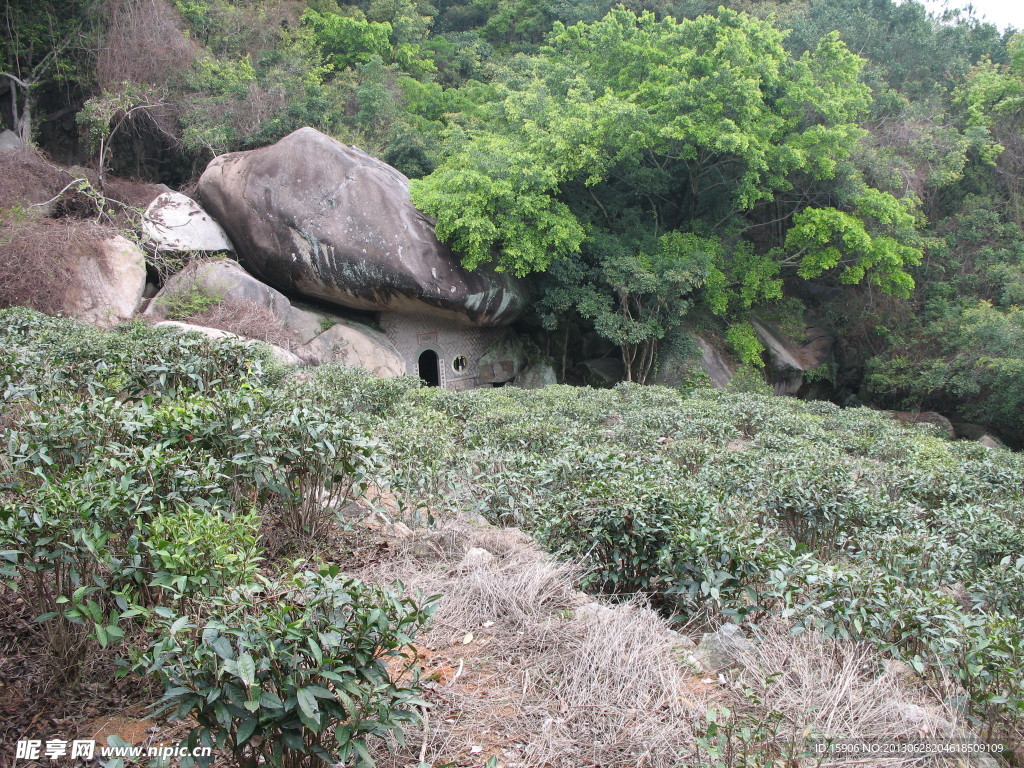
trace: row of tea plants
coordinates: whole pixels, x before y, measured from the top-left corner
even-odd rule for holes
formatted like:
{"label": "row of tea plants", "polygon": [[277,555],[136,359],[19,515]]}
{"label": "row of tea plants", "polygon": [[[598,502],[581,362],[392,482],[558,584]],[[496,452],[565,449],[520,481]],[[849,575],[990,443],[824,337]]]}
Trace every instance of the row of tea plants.
{"label": "row of tea plants", "polygon": [[[193,739],[222,740],[242,765],[328,755],[359,759],[361,734],[399,728],[414,702],[416,685],[384,692],[372,711],[397,713],[362,729],[356,695],[328,675],[285,683],[259,661],[267,642],[316,671],[343,648],[358,655],[352,620],[329,628],[339,589],[347,610],[374,613],[380,653],[396,653],[426,620],[431,605],[314,572],[267,573],[268,542],[321,535],[368,481],[389,489],[411,522],[427,525],[447,515],[481,515],[493,524],[522,527],[551,551],[584,564],[583,587],[620,599],[639,593],[680,622],[756,624],[781,617],[799,631],[868,644],[911,665],[924,684],[941,691],[987,738],[1019,743],[1024,713],[1024,641],[1018,627],[1024,604],[1024,460],[1019,454],[946,439],[931,425],[904,426],[882,413],[754,393],[624,385],[606,390],[554,386],[531,392],[510,387],[457,393],[423,388],[408,378],[379,381],[357,370],[325,365],[302,377],[290,377],[253,351],[132,325],[107,334],[19,310],[4,313],[0,376],[8,441],[3,470],[5,574],[55,635],[88,633],[99,642],[117,640],[131,621],[151,629],[153,641],[134,661],[165,680],[170,704],[201,723]],[[353,676],[351,660],[338,675],[367,692],[390,678]],[[286,630],[296,620],[318,626],[311,646]],[[188,664],[203,670],[204,687],[180,684]],[[338,722],[347,724],[330,743],[323,733]],[[324,599],[299,604],[296,596],[315,593]]]}
{"label": "row of tea plants", "polygon": [[400,732],[416,714],[420,690],[407,648],[430,617],[432,601],[404,596],[404,587],[366,585],[331,567],[270,555],[302,551],[304,544],[325,537],[344,507],[378,470],[379,454],[367,428],[315,403],[292,400],[277,384],[285,374],[260,350],[132,324],[107,334],[69,321],[14,308],[0,313],[0,412],[5,434],[0,460],[0,572],[5,590],[18,596],[4,604],[26,606],[48,658],[52,685],[72,686],[100,647],[118,648],[123,658],[120,674],[145,674],[163,683],[163,710],[195,723],[185,742],[231,755],[237,766],[350,763],[369,759],[366,738]]}

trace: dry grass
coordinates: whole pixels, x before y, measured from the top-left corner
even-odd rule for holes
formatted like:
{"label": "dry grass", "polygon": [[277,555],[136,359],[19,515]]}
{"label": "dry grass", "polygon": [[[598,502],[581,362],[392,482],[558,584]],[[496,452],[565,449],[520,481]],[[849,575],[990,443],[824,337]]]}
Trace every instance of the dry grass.
{"label": "dry grass", "polygon": [[101,10],[107,23],[105,43],[98,52],[95,70],[97,82],[104,91],[114,92],[126,82],[159,86],[166,85],[169,80],[180,77],[187,71],[199,48],[184,32],[184,23],[169,0],[105,0]]}
{"label": "dry grass", "polygon": [[[828,640],[811,633],[792,635],[784,622],[779,621],[764,626],[751,652],[743,658],[742,670],[736,682],[739,689],[745,690],[756,711],[748,713],[755,717],[770,711],[782,716],[773,741],[778,745],[790,745],[791,752],[802,753],[809,749],[809,740],[818,737],[885,743],[936,740],[953,737],[955,714],[935,706],[924,706],[921,692],[913,689],[912,683],[891,673],[878,674],[882,661],[875,651],[861,644]],[[923,764],[920,755],[890,757],[872,755],[870,765],[897,767]],[[865,757],[836,754],[822,757],[821,768],[854,764]]]}
{"label": "dry grass", "polygon": [[12,151],[0,152],[0,208],[18,205],[27,207],[45,202],[54,196],[71,179],[66,172],[49,161],[42,152],[34,148],[26,146]]}
{"label": "dry grass", "polygon": [[85,252],[99,253],[101,241],[117,231],[89,221],[69,219],[50,220],[24,216],[10,216],[0,220],[4,227],[0,231],[0,307],[15,306],[27,306],[49,314],[55,314],[63,310],[67,288],[72,279],[74,265]]}
{"label": "dry grass", "polygon": [[[450,522],[435,531],[397,531],[401,539],[390,542],[390,554],[356,575],[371,581],[403,580],[408,590],[442,595],[433,628],[417,640],[428,708],[425,725],[408,730],[406,744],[377,745],[376,755],[380,768],[399,768],[420,762],[479,768],[493,755],[502,768],[693,768],[712,765],[697,749],[697,739],[708,730],[704,717],[709,707],[728,707],[737,726],[726,766],[743,766],[743,754],[756,754],[763,765],[870,766],[953,765],[919,757],[809,756],[813,734],[878,741],[942,739],[950,734],[956,716],[927,703],[927,696],[912,682],[889,673],[879,674],[881,657],[861,645],[826,640],[811,634],[791,635],[784,621],[763,626],[754,648],[733,677],[709,675],[687,666],[684,642],[657,613],[639,602],[603,607],[575,589],[577,570],[542,553],[523,534]],[[464,553],[479,546],[493,553],[494,560],[474,567],[463,564]],[[752,735],[740,736],[741,727],[752,727]]]}
{"label": "dry grass", "polygon": [[264,305],[232,298],[225,298],[204,311],[187,317],[184,321],[191,324],[223,330],[246,338],[270,343],[291,350],[298,346],[298,340],[281,325],[280,318]]}
{"label": "dry grass", "polygon": [[[592,610],[588,598],[575,589],[576,568],[550,559],[519,532],[476,529],[461,523],[451,523],[437,531],[418,531],[399,545],[396,557],[361,575],[365,578],[385,581],[399,577],[409,589],[442,595],[433,628],[420,639],[429,703],[428,726],[409,732],[409,744],[390,754],[381,749],[378,766],[395,768],[422,760],[480,767],[492,754],[506,768],[552,766],[643,766],[675,768],[692,749],[691,723],[704,713],[704,689],[680,661],[673,647],[677,639],[658,615],[639,604]],[[496,556],[490,563],[474,566],[462,565],[463,554],[471,547],[482,547]]]}

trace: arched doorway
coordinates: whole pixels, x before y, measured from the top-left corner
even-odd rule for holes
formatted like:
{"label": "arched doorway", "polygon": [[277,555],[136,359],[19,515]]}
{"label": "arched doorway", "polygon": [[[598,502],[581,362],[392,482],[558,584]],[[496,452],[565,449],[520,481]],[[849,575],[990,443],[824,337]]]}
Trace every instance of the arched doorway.
{"label": "arched doorway", "polygon": [[426,386],[436,387],[440,385],[440,380],[439,359],[437,353],[428,349],[421,354],[418,359],[418,374]]}

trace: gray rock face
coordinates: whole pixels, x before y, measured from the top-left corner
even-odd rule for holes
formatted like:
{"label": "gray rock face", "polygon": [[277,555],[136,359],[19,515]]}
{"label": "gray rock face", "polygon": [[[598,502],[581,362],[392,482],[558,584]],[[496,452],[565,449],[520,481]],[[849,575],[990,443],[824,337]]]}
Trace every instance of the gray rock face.
{"label": "gray rock face", "polygon": [[751,324],[759,341],[766,349],[769,360],[771,379],[777,395],[795,395],[802,385],[804,373],[819,367],[830,360],[834,338],[826,331],[812,326],[807,328],[808,341],[800,345],[794,344],[780,333],[761,321],[752,320]]}
{"label": "gray rock face", "polygon": [[661,359],[657,373],[652,383],[675,387],[679,387],[689,384],[692,373],[702,371],[707,374],[712,387],[723,390],[731,380],[735,372],[735,367],[715,348],[699,336],[691,335],[693,343],[700,357],[688,359],[680,355],[670,353]]}
{"label": "gray rock face", "polygon": [[601,358],[582,362],[579,367],[587,385],[597,388],[611,388],[617,383],[623,380],[625,371],[622,361],[614,358]]}
{"label": "gray rock face", "polygon": [[[384,334],[371,328],[316,311],[294,306],[285,295],[248,274],[238,263],[228,259],[211,259],[192,262],[169,279],[144,313],[149,318],[167,319],[177,300],[196,290],[208,296],[255,304],[268,308],[279,320],[282,328],[299,347],[293,353],[274,346],[275,359],[294,366],[304,360],[313,364],[338,363],[361,367],[382,378],[401,376],[405,370],[405,363],[398,352]],[[188,327],[215,337],[235,336],[225,331],[195,326]],[[173,323],[181,328],[189,324]]]}
{"label": "gray rock face", "polygon": [[904,423],[926,423],[931,424],[939,428],[945,435],[951,439],[956,438],[956,432],[950,420],[941,414],[932,411],[914,412],[892,411],[885,411],[893,418]]}
{"label": "gray rock face", "polygon": [[520,336],[509,328],[502,332],[502,336],[487,349],[481,357],[479,363],[479,378],[481,383],[488,384],[508,382],[519,374],[526,365],[526,351],[524,343]]}
{"label": "gray rock face", "polygon": [[72,316],[103,328],[109,328],[128,320],[135,314],[141,302],[146,283],[145,256],[139,247],[122,236],[118,235],[98,242],[95,249],[83,249],[81,257],[72,268],[74,277],[67,287],[64,298],[64,311]]}
{"label": "gray rock face", "polygon": [[437,241],[431,221],[410,203],[407,178],[395,169],[353,147],[347,147],[311,128],[302,128],[269,147],[224,155],[210,162],[197,187],[204,206],[226,230],[244,266],[260,278],[281,289],[353,308],[441,315],[469,325],[490,326],[511,322],[521,311],[526,300],[517,280],[488,271],[467,272],[449,248]]}
{"label": "gray rock face", "polygon": [[150,317],[165,319],[169,317],[176,301],[192,292],[199,292],[207,296],[253,303],[265,306],[282,319],[286,318],[293,309],[289,300],[286,296],[249,275],[238,263],[228,259],[195,260],[169,278],[150,304],[144,314]]}
{"label": "gray rock face", "polygon": [[324,331],[298,350],[299,355],[316,364],[339,363],[362,368],[381,378],[393,378],[405,374],[405,363],[398,351],[384,334],[371,328],[340,320],[330,328]]}
{"label": "gray rock face", "polygon": [[196,202],[184,195],[176,192],[166,192],[154,199],[145,212],[142,223],[143,234],[157,251],[186,252],[200,251],[205,252],[235,251],[224,230]]}
{"label": "gray rock face", "polygon": [[0,132],[0,151],[12,151],[20,148],[25,145],[18,136],[13,131],[6,129]]}
{"label": "gray rock face", "polygon": [[991,435],[986,434],[979,439],[978,443],[984,447],[992,449],[1005,449],[1006,446],[996,438]]}
{"label": "gray rock face", "polygon": [[540,389],[544,387],[558,384],[555,362],[549,357],[543,357],[533,360],[513,381],[514,386],[524,389]]}
{"label": "gray rock face", "polygon": [[752,643],[744,636],[740,627],[734,624],[725,624],[717,632],[704,634],[693,655],[698,664],[707,671],[716,672],[729,668],[741,662],[744,655],[750,653],[754,650]]}

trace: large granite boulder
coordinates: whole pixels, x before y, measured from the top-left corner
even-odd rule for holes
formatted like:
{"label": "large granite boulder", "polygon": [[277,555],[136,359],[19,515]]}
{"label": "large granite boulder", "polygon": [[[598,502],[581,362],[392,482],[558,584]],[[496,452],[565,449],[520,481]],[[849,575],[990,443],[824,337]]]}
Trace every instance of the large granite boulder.
{"label": "large granite boulder", "polygon": [[340,321],[321,333],[297,351],[300,356],[316,364],[337,363],[363,368],[380,378],[391,378],[403,375],[406,369],[405,362],[396,348],[384,334],[366,326],[347,321]]}
{"label": "large granite boulder", "polygon": [[246,338],[224,330],[175,321],[162,321],[155,323],[155,327],[162,327],[172,329],[179,332],[187,332],[196,333],[215,340],[228,340],[241,344],[263,344],[269,348],[272,359],[279,364],[296,367],[306,365],[305,361],[293,353],[279,346]]}
{"label": "large granite boulder", "polygon": [[171,252],[210,252],[235,251],[223,228],[191,198],[176,192],[165,192],[154,199],[144,213],[142,223],[143,234],[156,251]]}
{"label": "large granite boulder", "polygon": [[955,439],[957,435],[954,427],[948,418],[937,412],[931,411],[909,412],[889,410],[884,412],[893,418],[901,422],[908,424],[915,424],[924,423],[931,424],[950,439]]}
{"label": "large granite boulder", "polygon": [[103,328],[108,328],[131,319],[140,305],[146,282],[145,255],[136,244],[118,234],[95,242],[91,246],[80,248],[70,269],[70,279],[64,290],[63,311],[69,315]]}
{"label": "large granite boulder", "polygon": [[[405,364],[399,353],[383,333],[366,326],[313,309],[293,305],[285,295],[248,274],[236,261],[220,258],[193,261],[169,279],[143,314],[154,320],[183,319],[181,308],[189,305],[191,297],[199,295],[218,300],[230,300],[242,305],[267,310],[280,326],[279,345],[272,345],[275,358],[280,362],[293,365],[303,361],[311,364],[338,363],[361,367],[382,378],[396,377],[405,373]],[[160,323],[198,331],[217,338],[247,335],[243,328],[240,333],[180,322]],[[280,346],[286,341],[295,351],[289,351]]]}
{"label": "large granite boulder", "polygon": [[596,388],[610,388],[625,379],[625,367],[620,359],[612,358],[600,358],[584,361],[575,367],[586,385]]}
{"label": "large granite boulder", "polygon": [[0,151],[13,151],[21,148],[25,145],[18,136],[13,131],[6,129],[0,132]]}
{"label": "large granite boulder", "polygon": [[482,384],[502,384],[508,382],[517,376],[527,366],[527,351],[523,339],[511,329],[505,329],[497,340],[491,344],[481,357],[478,364],[479,379]]}
{"label": "large granite boulder", "polygon": [[284,320],[292,310],[292,304],[286,296],[248,274],[237,262],[224,258],[193,261],[169,278],[156,296],[150,303],[144,314],[152,318],[167,319],[182,319],[177,316],[179,307],[187,302],[189,297],[198,294],[214,299],[229,299],[264,306]]}
{"label": "large granite boulder", "polygon": [[727,360],[719,350],[697,335],[691,334],[693,345],[693,356],[687,356],[671,351],[665,354],[659,362],[659,367],[651,383],[674,387],[692,387],[696,374],[705,373],[712,388],[725,389],[735,373],[736,366]]}
{"label": "large granite boulder", "polygon": [[244,267],[278,289],[358,309],[441,315],[469,325],[490,326],[511,322],[521,311],[526,299],[516,279],[487,270],[469,271],[461,267],[458,257],[435,237],[432,221],[410,203],[407,178],[390,166],[311,128],[303,128],[264,148],[222,155],[211,162],[199,181],[198,192],[203,205],[225,229]]}
{"label": "large granite boulder", "polygon": [[554,359],[545,356],[532,359],[525,369],[518,374],[512,382],[514,386],[524,389],[539,389],[558,384],[557,372]]}
{"label": "large granite boulder", "polygon": [[788,338],[776,329],[761,320],[753,319],[751,324],[760,343],[765,347],[769,364],[769,375],[776,395],[796,395],[804,382],[804,374],[828,363],[832,357],[834,339],[828,331],[816,326],[808,326],[805,330],[806,341],[800,343]]}

